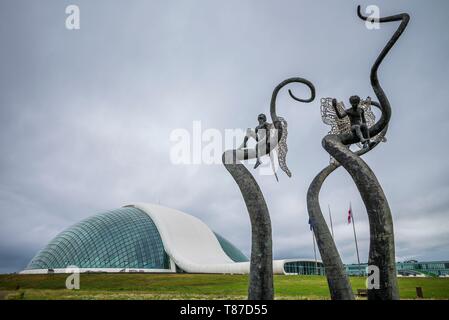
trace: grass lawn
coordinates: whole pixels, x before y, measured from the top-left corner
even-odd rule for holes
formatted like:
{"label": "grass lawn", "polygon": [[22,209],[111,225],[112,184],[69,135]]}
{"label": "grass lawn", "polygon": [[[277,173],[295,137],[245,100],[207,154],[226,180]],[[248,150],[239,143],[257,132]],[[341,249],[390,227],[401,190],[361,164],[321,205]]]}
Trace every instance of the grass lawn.
{"label": "grass lawn", "polygon": [[[177,274],[80,274],[80,290],[67,290],[64,285],[67,275],[61,274],[54,275],[0,275],[0,299],[246,299],[248,276],[244,275]],[[276,299],[329,299],[329,295],[326,278],[321,276],[291,276],[275,275],[275,293]],[[419,286],[423,288],[424,297],[428,299],[449,299],[449,278],[398,278],[401,298],[406,299],[414,299],[416,295],[415,287]],[[351,277],[353,289],[364,288],[365,278]]]}

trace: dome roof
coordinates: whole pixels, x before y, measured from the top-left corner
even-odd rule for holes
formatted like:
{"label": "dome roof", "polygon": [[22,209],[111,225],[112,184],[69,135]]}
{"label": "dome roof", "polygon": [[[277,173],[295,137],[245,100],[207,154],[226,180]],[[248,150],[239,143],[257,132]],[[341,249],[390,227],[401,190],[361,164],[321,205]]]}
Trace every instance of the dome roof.
{"label": "dome roof", "polygon": [[169,269],[169,258],[166,253],[158,230],[152,219],[144,212],[134,207],[126,207],[95,215],[84,220],[65,230],[54,238],[51,242],[32,259],[26,269],[48,269],[65,268],[70,265],[74,265],[80,268],[133,268],[156,269]]}
{"label": "dome roof", "polygon": [[203,270],[205,265],[234,265],[240,262],[247,262],[248,258],[230,242],[212,230],[200,220],[183,212],[165,207],[147,204],[128,206],[98,214],[83,220],[60,233],[43,249],[36,254],[27,267],[24,272],[53,269],[63,269],[73,265],[84,270],[117,271],[124,269],[142,269],[155,272],[175,272],[180,270],[190,272],[200,272],[210,270]]}

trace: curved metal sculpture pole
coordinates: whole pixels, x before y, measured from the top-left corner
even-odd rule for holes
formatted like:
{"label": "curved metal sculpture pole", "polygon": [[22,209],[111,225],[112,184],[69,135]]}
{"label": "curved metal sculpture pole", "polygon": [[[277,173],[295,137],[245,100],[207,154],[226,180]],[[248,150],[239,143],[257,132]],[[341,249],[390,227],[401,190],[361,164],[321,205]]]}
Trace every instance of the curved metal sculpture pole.
{"label": "curved metal sculpture pole", "polygon": [[238,185],[242,194],[249,214],[251,225],[251,245],[250,275],[248,291],[248,300],[270,300],[274,299],[273,278],[272,253],[272,237],[271,222],[268,209],[264,198],[259,186],[254,178],[245,166],[241,163],[231,164],[226,164],[224,160],[226,152],[223,156],[223,163]]}
{"label": "curved metal sculpture pole", "polygon": [[[310,219],[323,263],[326,269],[326,275],[332,300],[353,300],[354,296],[348,276],[328,227],[321,210],[319,202],[319,196],[321,188],[326,178],[333,172],[340,167],[340,163],[332,163],[320,171],[309,186],[307,196],[307,207]],[[355,153],[360,156],[368,152],[368,149],[362,149]],[[381,140],[379,139],[375,144],[371,146],[371,151]],[[386,135],[387,127],[379,134]],[[373,106],[378,104],[372,101]]]}
{"label": "curved metal sculpture pole", "polygon": [[[351,175],[362,197],[368,213],[370,229],[370,247],[368,264],[379,267],[380,289],[368,289],[368,298],[386,300],[399,299],[399,294],[396,275],[393,223],[390,209],[385,195],[376,177],[370,168],[359,156],[373,149],[378,143],[371,145],[369,149],[354,154],[347,146],[360,140],[350,132],[337,135],[327,135],[322,141],[324,149],[341,164]],[[310,186],[307,199],[309,214],[326,271],[332,299],[353,299],[353,293],[342,262],[321,211],[319,204],[319,192],[324,181],[339,165],[331,164],[317,175]],[[379,134],[385,135],[391,115],[391,107],[387,97],[379,83],[377,72],[382,61],[404,31],[410,19],[408,14],[405,13],[378,19],[380,23],[395,21],[402,21],[395,33],[381,52],[372,67],[370,77],[372,87],[380,103],[371,103],[380,109],[382,114],[380,120],[370,128],[370,136],[374,137]],[[361,19],[368,20],[360,13],[360,5],[356,12]]]}
{"label": "curved metal sculpture pole", "polygon": [[327,280],[332,300],[354,300],[354,294],[343,264],[331,234],[321,211],[319,200],[319,196],[320,190],[324,181],[334,170],[338,168],[338,164],[333,163],[322,170],[313,180],[309,187],[307,195],[307,207],[309,215],[309,221],[313,229],[322,260],[325,267]]}
{"label": "curved metal sculpture pole", "polygon": [[[252,175],[244,165],[239,161],[255,158],[256,154],[250,150],[229,150],[225,152],[222,157],[222,161],[225,167],[232,176],[239,187],[245,202],[250,217],[252,237],[249,286],[248,291],[248,300],[269,300],[274,298],[273,279],[272,235],[270,215],[263,195],[256,181]],[[311,98],[303,100],[295,97],[289,89],[290,96],[296,100],[303,102],[312,102],[315,96],[315,90],[313,84],[307,80],[302,78],[291,78],[282,82],[274,89],[271,101],[270,110],[273,123],[278,132],[275,141],[271,142],[268,148],[260,148],[260,156],[267,154],[275,148],[282,135],[282,127],[276,113],[276,100],[278,93],[285,85],[296,82],[305,84],[311,89]]]}

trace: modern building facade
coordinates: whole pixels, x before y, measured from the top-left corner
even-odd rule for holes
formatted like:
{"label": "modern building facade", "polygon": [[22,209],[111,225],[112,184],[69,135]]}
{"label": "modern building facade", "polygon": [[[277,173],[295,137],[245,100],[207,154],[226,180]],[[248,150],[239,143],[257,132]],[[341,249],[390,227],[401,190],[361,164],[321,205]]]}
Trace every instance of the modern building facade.
{"label": "modern building facade", "polygon": [[414,260],[408,260],[410,261],[398,262],[397,265],[398,274],[406,276],[408,275],[421,274],[428,276],[449,276],[449,261],[433,261],[421,262]]}
{"label": "modern building facade", "polygon": [[[22,273],[63,273],[76,267],[82,272],[117,272],[198,273],[218,273],[241,274],[249,273],[249,260],[241,251],[225,238],[214,232],[203,222],[197,218],[178,210],[152,204],[133,204],[122,208],[98,214],[84,220],[65,230],[54,238],[47,246],[36,254]],[[320,261],[301,259],[273,260],[273,271],[277,274],[324,274],[324,268]]]}
{"label": "modern building facade", "polygon": [[324,266],[322,262],[306,260],[300,260],[292,259],[290,260],[283,260],[284,264],[283,268],[284,270],[284,274],[293,275],[325,275],[325,270]]}
{"label": "modern building facade", "polygon": [[[416,276],[420,277],[431,276],[449,276],[449,261],[435,261],[421,262],[414,260],[408,260],[410,261],[398,262],[396,264],[396,268],[399,276]],[[361,275],[362,277],[367,275],[368,264],[365,263],[360,265],[356,264],[351,264],[345,265],[346,271],[348,275],[353,276]]]}

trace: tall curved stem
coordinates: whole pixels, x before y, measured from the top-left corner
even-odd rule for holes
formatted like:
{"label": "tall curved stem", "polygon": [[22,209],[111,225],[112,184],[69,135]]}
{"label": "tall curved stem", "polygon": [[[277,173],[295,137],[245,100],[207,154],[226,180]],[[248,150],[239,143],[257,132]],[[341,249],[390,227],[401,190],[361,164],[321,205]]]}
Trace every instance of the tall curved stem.
{"label": "tall curved stem", "polygon": [[[273,279],[272,235],[270,215],[263,195],[261,189],[252,175],[244,165],[240,161],[250,159],[249,153],[238,150],[227,150],[222,157],[222,162],[237,184],[243,197],[250,217],[252,238],[250,268],[250,275],[248,291],[248,299],[253,300],[269,300],[274,298]],[[302,83],[307,85],[311,91],[311,97],[308,99],[301,99],[297,98],[289,91],[290,96],[296,100],[302,102],[312,102],[315,96],[315,89],[312,83],[305,79],[304,78],[290,78],[280,83],[273,91],[270,108],[270,113],[275,127],[278,131],[277,140],[279,141],[282,135],[282,127],[276,113],[276,99],[279,92],[286,85],[292,83]],[[265,153],[260,155],[268,154],[275,146],[271,144],[269,149],[260,151]]]}
{"label": "tall curved stem", "polygon": [[[379,288],[368,288],[368,298],[387,300],[399,299],[399,294],[396,273],[393,222],[390,209],[385,195],[376,177],[370,168],[360,157],[364,153],[374,148],[380,140],[371,146],[368,150],[354,153],[347,146],[358,141],[357,137],[351,133],[336,135],[327,135],[322,142],[326,151],[333,157],[349,172],[361,195],[368,213],[370,229],[370,247],[368,264],[379,267]],[[330,165],[319,173],[310,186],[307,199],[310,219],[314,222],[314,230],[326,269],[332,299],[352,299],[352,291],[348,278],[344,274],[344,268],[337,250],[319,206],[319,192],[324,181],[339,165]],[[400,25],[379,55],[372,67],[370,77],[371,84],[379,102],[373,102],[382,112],[381,119],[370,128],[370,136],[385,135],[391,116],[391,107],[387,97],[379,82],[377,73],[380,64],[404,31],[410,19],[409,14],[403,13],[397,15],[380,18],[379,22],[401,21]],[[359,5],[356,12],[363,21],[369,19],[361,14]]]}
{"label": "tall curved stem", "polygon": [[252,238],[251,243],[250,277],[248,291],[248,300],[270,300],[274,298],[273,284],[272,247],[272,233],[270,215],[263,195],[255,179],[244,165],[240,163],[228,164],[224,161],[225,155],[223,155],[223,163],[225,167],[232,176],[239,187],[247,208],[250,217]]}
{"label": "tall curved stem", "polygon": [[375,175],[367,164],[357,155],[348,149],[337,135],[328,135],[323,140],[323,146],[350,174],[360,193],[368,214],[370,229],[370,243],[368,264],[379,267],[379,288],[368,288],[368,299],[392,300],[399,299],[399,294],[396,271],[393,223],[390,208],[386,197]]}
{"label": "tall curved stem", "polygon": [[319,173],[310,184],[307,195],[307,205],[310,222],[312,226],[323,263],[325,267],[328,284],[332,300],[353,300],[354,296],[353,291],[340,256],[328,227],[321,211],[319,200],[319,194],[323,183],[328,176],[340,166],[337,164],[330,164]]}

